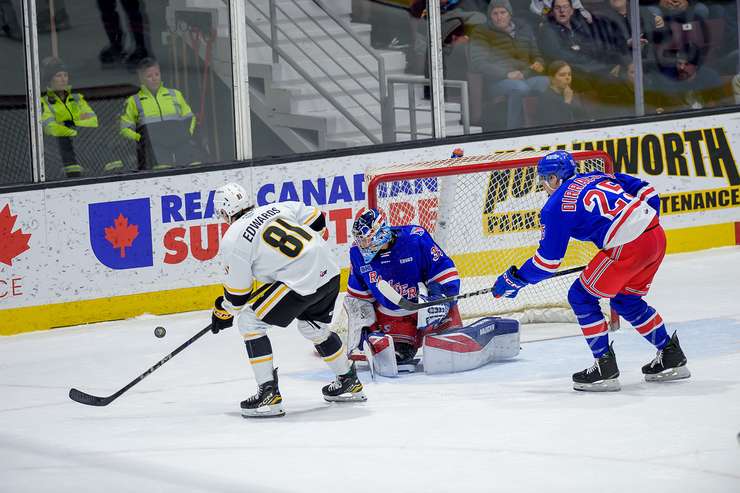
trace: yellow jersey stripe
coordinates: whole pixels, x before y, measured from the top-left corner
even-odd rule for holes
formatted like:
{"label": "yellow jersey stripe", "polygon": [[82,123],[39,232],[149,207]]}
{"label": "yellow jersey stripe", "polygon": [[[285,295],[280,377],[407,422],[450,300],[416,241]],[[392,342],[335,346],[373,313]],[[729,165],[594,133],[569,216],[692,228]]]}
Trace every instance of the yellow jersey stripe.
{"label": "yellow jersey stripe", "polygon": [[251,287],[242,289],[233,288],[228,286],[224,284],[223,286],[226,291],[233,294],[245,294],[250,292],[252,288]]}
{"label": "yellow jersey stripe", "polygon": [[272,360],[274,356],[271,355],[262,357],[255,358],[251,358],[250,361],[251,364],[257,364],[267,362]]}
{"label": "yellow jersey stripe", "polygon": [[309,216],[310,217],[303,222],[304,225],[309,224],[315,220],[315,219],[320,213],[319,209],[314,207],[314,210],[313,213]]}
{"label": "yellow jersey stripe", "polygon": [[329,363],[335,360],[345,352],[344,345],[342,345],[338,351],[332,355],[327,357],[323,358],[325,362]]}
{"label": "yellow jersey stripe", "polygon": [[264,314],[268,312],[279,302],[282,297],[286,295],[289,289],[286,285],[281,285],[258,309],[256,312],[257,318],[262,318]]}

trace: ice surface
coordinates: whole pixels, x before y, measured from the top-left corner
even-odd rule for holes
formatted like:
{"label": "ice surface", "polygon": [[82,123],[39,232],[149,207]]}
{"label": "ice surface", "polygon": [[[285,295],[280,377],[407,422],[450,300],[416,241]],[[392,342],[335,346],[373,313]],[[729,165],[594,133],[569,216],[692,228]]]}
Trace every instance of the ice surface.
{"label": "ice surface", "polygon": [[[291,328],[271,333],[287,415],[270,421],[242,419],[237,403],[256,389],[243,346],[235,329],[202,338],[106,408],[86,407],[67,399],[69,387],[107,396],[123,386],[208,323],[208,312],[132,319],[0,338],[0,493],[133,492],[520,492],[740,492],[740,309],[740,247],[667,257],[648,298],[680,336],[693,375],[690,380],[661,384],[644,383],[639,367],[653,357],[654,350],[628,326],[613,335],[624,390],[606,395],[571,391],[570,374],[592,364],[590,354],[576,326],[526,327],[519,359],[456,375],[431,376],[416,374],[369,383],[365,373],[367,404],[324,404],[319,389],[333,377],[306,341]],[[167,336],[157,340],[152,331],[158,324],[167,328]]]}

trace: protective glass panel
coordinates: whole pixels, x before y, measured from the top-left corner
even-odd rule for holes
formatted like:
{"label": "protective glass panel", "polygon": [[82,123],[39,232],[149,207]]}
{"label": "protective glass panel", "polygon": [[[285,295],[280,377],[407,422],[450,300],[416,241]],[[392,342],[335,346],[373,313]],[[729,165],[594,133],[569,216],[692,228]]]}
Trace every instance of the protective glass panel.
{"label": "protective glass panel", "polygon": [[55,0],[51,2],[40,2],[37,9],[39,34],[46,179],[54,180],[80,176],[103,176],[116,173],[186,167],[235,159],[235,149],[228,3],[217,0],[202,0],[195,5],[178,1]]}
{"label": "protective glass panel", "polygon": [[[350,0],[339,2],[327,0],[246,0],[253,153],[255,157],[317,151],[408,140],[432,135],[430,104],[420,81],[427,46],[420,33],[426,29],[421,16],[424,2],[408,0]],[[423,107],[425,112],[411,111],[410,107]]]}
{"label": "protective glass panel", "polygon": [[20,2],[7,2],[0,2],[0,64],[0,137],[0,185],[5,185],[32,182],[32,175],[30,129],[28,118],[28,110],[25,59],[23,36],[23,15]]}

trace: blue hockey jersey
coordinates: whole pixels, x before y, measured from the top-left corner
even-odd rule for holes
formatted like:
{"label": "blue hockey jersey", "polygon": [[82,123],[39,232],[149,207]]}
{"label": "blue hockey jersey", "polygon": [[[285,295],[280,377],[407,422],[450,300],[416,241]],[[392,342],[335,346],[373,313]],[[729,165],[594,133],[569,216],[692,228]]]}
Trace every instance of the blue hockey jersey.
{"label": "blue hockey jersey", "polygon": [[359,248],[355,245],[350,250],[351,269],[348,284],[348,295],[376,303],[376,308],[387,315],[396,316],[408,315],[412,312],[401,309],[386,299],[377,288],[378,279],[384,279],[408,300],[418,301],[418,282],[426,284],[433,282],[440,283],[445,296],[458,295],[460,287],[459,275],[453,262],[435,242],[424,228],[416,225],[390,227],[395,236],[395,242],[390,250],[379,252],[369,264],[365,264]]}
{"label": "blue hockey jersey", "polygon": [[592,242],[600,249],[609,249],[628,243],[636,238],[649,227],[659,214],[660,204],[659,196],[649,183],[638,178],[619,173],[612,175],[598,172],[577,175],[565,181],[550,197],[542,209],[540,217],[542,234],[537,251],[518,271],[518,277],[529,283],[535,283],[549,277],[558,269],[565,255],[570,238]]}

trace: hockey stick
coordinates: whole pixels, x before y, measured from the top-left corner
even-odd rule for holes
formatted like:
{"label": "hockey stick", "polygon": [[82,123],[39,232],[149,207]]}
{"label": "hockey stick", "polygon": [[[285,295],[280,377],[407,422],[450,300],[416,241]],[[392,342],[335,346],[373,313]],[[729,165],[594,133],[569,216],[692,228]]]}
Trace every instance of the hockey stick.
{"label": "hockey stick", "polygon": [[74,388],[70,389],[69,393],[69,397],[73,400],[79,403],[92,406],[106,406],[112,402],[164,364],[195,341],[212,329],[210,324],[201,330],[188,340],[151,367],[128,384],[110,396],[104,397],[95,396],[81,391]]}
{"label": "hockey stick", "polygon": [[[453,296],[445,297],[422,303],[416,303],[405,298],[400,294],[386,281],[382,279],[377,283],[378,289],[387,299],[401,308],[410,311],[417,311],[427,307],[450,302],[471,297],[489,293],[492,291],[493,287],[483,289]],[[555,273],[551,277],[557,277],[579,272],[585,269],[585,266],[581,266],[563,270]]]}

